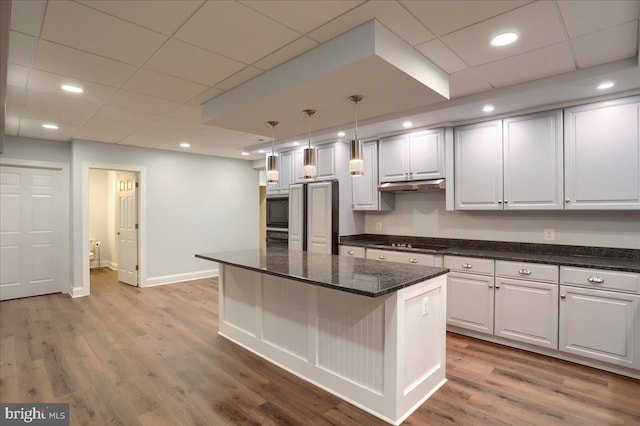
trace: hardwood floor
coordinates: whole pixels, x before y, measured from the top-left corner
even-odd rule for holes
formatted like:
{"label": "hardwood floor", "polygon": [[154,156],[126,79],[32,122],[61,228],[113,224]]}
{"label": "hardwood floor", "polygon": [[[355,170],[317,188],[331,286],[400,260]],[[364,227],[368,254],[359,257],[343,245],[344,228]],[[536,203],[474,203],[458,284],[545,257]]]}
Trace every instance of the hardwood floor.
{"label": "hardwood floor", "polygon": [[[115,272],[104,269],[91,274],[91,297],[76,299],[60,294],[0,302],[0,401],[5,402],[69,402],[72,425],[106,424],[141,425],[384,425],[382,421],[276,367],[217,335],[217,279],[207,279],[145,289],[140,289],[116,282]],[[447,383],[406,421],[406,425],[463,424],[545,424],[640,424],[640,381],[582,366],[449,333],[447,341]]]}

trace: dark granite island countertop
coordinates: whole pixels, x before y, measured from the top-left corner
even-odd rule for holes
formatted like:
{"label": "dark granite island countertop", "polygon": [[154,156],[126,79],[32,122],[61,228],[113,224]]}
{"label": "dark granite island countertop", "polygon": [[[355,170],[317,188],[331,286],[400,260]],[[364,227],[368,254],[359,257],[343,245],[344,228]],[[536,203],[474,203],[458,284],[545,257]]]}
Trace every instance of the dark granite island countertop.
{"label": "dark granite island countertop", "polygon": [[298,281],[305,283],[372,297],[381,296],[450,272],[445,268],[413,265],[409,268],[404,264],[367,259],[302,251],[249,249],[236,251],[195,254],[199,258]]}

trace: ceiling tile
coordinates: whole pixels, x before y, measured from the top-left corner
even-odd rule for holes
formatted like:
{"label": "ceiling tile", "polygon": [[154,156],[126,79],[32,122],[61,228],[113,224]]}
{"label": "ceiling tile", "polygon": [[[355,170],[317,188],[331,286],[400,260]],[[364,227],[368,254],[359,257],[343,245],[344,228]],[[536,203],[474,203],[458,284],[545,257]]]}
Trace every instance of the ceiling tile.
{"label": "ceiling tile", "polygon": [[310,0],[293,2],[289,0],[245,0],[240,2],[291,28],[300,33],[304,34],[333,19],[339,16],[362,3],[362,0],[355,1],[351,0]]}
{"label": "ceiling tile", "polygon": [[450,98],[455,98],[475,93],[491,90],[492,86],[488,84],[486,80],[480,76],[472,69],[467,69],[450,75],[449,81],[450,85]]}
{"label": "ceiling tile", "polygon": [[101,130],[112,130],[123,133],[130,134],[140,130],[142,126],[138,124],[133,124],[125,122],[102,118],[94,116],[84,124],[84,128],[89,128]]}
{"label": "ceiling tile", "polygon": [[416,49],[422,53],[439,67],[449,74],[457,72],[469,67],[447,47],[440,40],[436,39],[416,46]]}
{"label": "ceiling tile", "polygon": [[77,132],[78,128],[74,126],[63,124],[58,124],[59,128],[55,130],[46,129],[42,127],[42,121],[25,118],[23,117],[20,122],[19,136],[24,137],[50,140],[67,141]]}
{"label": "ceiling tile", "polygon": [[625,1],[615,0],[601,1],[563,0],[557,2],[568,33],[571,38],[598,31],[610,27],[616,26],[633,20],[637,20],[640,15],[640,1],[634,0]]}
{"label": "ceiling tile", "polygon": [[135,70],[135,67],[119,62],[42,40],[40,40],[34,62],[34,68],[81,79],[117,87],[121,85],[126,78]]}
{"label": "ceiling tile", "polygon": [[166,129],[157,127],[150,126],[146,126],[141,129],[135,133],[135,135],[153,137],[159,140],[178,141],[184,137],[187,133],[181,131],[171,130]]}
{"label": "ceiling tile", "polygon": [[179,103],[167,100],[121,89],[120,88],[106,103],[106,105],[118,108],[129,109],[135,111],[157,115],[164,114],[177,107]]}
{"label": "ceiling tile", "polygon": [[582,36],[571,40],[578,64],[580,68],[588,67],[629,57],[634,57],[637,53],[637,20],[632,22],[598,32]]}
{"label": "ceiling tile", "polygon": [[6,115],[17,116],[18,118],[21,114],[26,100],[26,95],[27,91],[23,88],[12,86],[8,86],[6,94]]}
{"label": "ceiling tile", "polygon": [[[545,1],[543,2],[536,2],[455,32],[441,38],[441,40],[463,60],[471,66],[483,64],[560,42],[564,40],[564,35],[558,15],[552,2]],[[494,47],[490,45],[490,39],[494,36],[504,32],[517,32],[520,36],[519,40],[512,45],[501,47]]]}
{"label": "ceiling tile", "polygon": [[202,92],[207,86],[154,71],[141,68],[128,79],[122,87],[137,92],[161,98],[183,102]]}
{"label": "ceiling tile", "polygon": [[49,1],[42,32],[41,38],[92,53],[136,65],[140,64],[145,60],[166,40],[166,36],[157,33],[79,4],[64,0]]}
{"label": "ceiling tile", "polygon": [[209,86],[213,85],[228,77],[246,66],[243,64],[189,44],[174,39],[170,39],[145,63],[144,67],[150,69],[161,72]]}
{"label": "ceiling tile", "polygon": [[306,37],[302,37],[254,63],[253,65],[264,70],[268,70],[289,60],[297,56],[318,45],[316,42]]}
{"label": "ceiling tile", "polygon": [[[207,3],[195,13],[173,37],[193,44],[235,60],[249,64],[276,50],[280,47],[298,38],[300,34],[282,25],[239,3],[224,1],[215,1]],[[233,39],[233,43],[228,42]]]}
{"label": "ceiling tile", "polygon": [[262,73],[263,71],[257,68],[250,66],[248,66],[235,74],[215,85],[216,88],[226,91]]}
{"label": "ceiling tile", "polygon": [[159,114],[153,114],[135,111],[128,109],[117,108],[105,105],[93,117],[124,122],[134,124],[146,124],[158,118]]}
{"label": "ceiling tile", "polygon": [[[98,103],[103,103],[114,93],[116,89],[112,87],[55,74],[37,70],[31,70],[27,87],[30,91],[31,90],[69,97],[69,98]],[[62,84],[75,85],[83,88],[84,92],[80,94],[66,92],[61,89]]]}
{"label": "ceiling tile", "polygon": [[396,2],[384,1],[370,1],[325,24],[310,33],[305,34],[310,38],[318,42],[322,43],[374,18],[381,22],[391,30],[412,45],[421,44],[434,38],[434,35],[406,10]]}
{"label": "ceiling tile", "polygon": [[26,87],[29,68],[22,66],[14,64],[9,63],[7,70],[7,85],[25,88]]}
{"label": "ceiling tile", "polygon": [[401,3],[407,7],[428,29],[437,35],[443,35],[492,17],[521,6],[529,2],[523,1],[486,0],[482,1],[474,0],[455,0],[457,1],[445,0],[436,1],[412,0],[402,0]]}
{"label": "ceiling tile", "polygon": [[500,87],[528,81],[575,70],[575,67],[568,42],[561,43],[500,60],[491,63],[476,67],[476,71],[495,87]]}
{"label": "ceiling tile", "polygon": [[30,90],[27,93],[27,98],[23,112],[23,116],[31,119],[45,121],[50,121],[59,125],[64,124],[74,126],[80,126],[86,121],[99,109],[100,105],[95,103],[77,99],[73,99],[62,95],[57,95]]}
{"label": "ceiling tile", "polygon": [[13,136],[17,136],[19,131],[19,117],[17,116],[10,115],[7,113],[5,117],[5,134],[8,135]]}
{"label": "ceiling tile", "polygon": [[160,148],[163,144],[171,143],[171,140],[165,139],[160,139],[156,137],[146,136],[144,135],[134,134],[125,138],[118,143],[120,144],[151,148]]}
{"label": "ceiling tile", "polygon": [[10,29],[34,36],[38,36],[40,32],[46,1],[42,0],[33,0],[29,1],[12,1],[11,8],[11,18]]}
{"label": "ceiling tile", "polygon": [[181,132],[184,134],[195,132],[199,130],[204,127],[202,124],[198,123],[171,118],[167,116],[163,116],[152,123],[148,126],[174,131]]}
{"label": "ceiling tile", "polygon": [[10,31],[9,36],[9,49],[8,62],[25,66],[31,66],[33,57],[34,50],[36,45],[36,38],[23,34],[14,31]]}
{"label": "ceiling tile", "polygon": [[148,0],[142,1],[120,0],[82,0],[79,2],[104,12],[118,17],[130,22],[165,34],[170,35],[178,29],[204,1],[202,0],[195,1],[181,0]]}
{"label": "ceiling tile", "polygon": [[197,124],[201,124],[201,110],[199,106],[185,104],[180,106],[164,116],[164,117],[188,122]]}
{"label": "ceiling tile", "polygon": [[188,104],[198,106],[207,101],[225,92],[224,91],[215,87],[210,87],[210,88],[202,92],[187,102]]}
{"label": "ceiling tile", "polygon": [[114,143],[119,141],[130,135],[130,133],[123,132],[111,129],[108,130],[83,127],[76,132],[73,136],[73,139],[80,139],[99,142]]}
{"label": "ceiling tile", "polygon": [[190,138],[196,141],[208,141],[214,143],[224,141],[238,136],[244,133],[233,130],[210,126],[205,126],[205,127],[196,132],[189,135]]}

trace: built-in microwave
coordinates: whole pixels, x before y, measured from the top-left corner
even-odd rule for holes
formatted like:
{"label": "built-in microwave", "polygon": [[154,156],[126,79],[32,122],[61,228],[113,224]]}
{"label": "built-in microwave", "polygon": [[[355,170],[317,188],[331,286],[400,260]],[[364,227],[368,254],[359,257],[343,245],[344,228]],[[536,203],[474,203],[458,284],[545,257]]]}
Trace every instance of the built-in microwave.
{"label": "built-in microwave", "polygon": [[288,197],[270,197],[266,199],[266,228],[281,228],[288,229],[289,202]]}

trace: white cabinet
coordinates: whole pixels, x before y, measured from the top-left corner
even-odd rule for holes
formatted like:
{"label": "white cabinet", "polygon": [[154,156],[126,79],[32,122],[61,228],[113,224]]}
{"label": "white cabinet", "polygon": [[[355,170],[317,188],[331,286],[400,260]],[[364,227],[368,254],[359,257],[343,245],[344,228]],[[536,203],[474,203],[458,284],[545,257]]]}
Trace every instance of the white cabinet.
{"label": "white cabinet", "polygon": [[562,111],[556,110],[541,113],[475,124],[456,128],[454,145],[455,157],[455,208],[473,210],[522,210],[563,209],[563,178]]}
{"label": "white cabinet", "polygon": [[584,105],[565,109],[565,209],[640,209],[640,97],[631,97],[625,99]]}
{"label": "white cabinet", "polygon": [[495,335],[514,340],[552,349],[558,348],[558,266],[505,261],[496,261],[495,298]]}
{"label": "white cabinet", "polygon": [[444,129],[433,129],[380,139],[380,156],[379,160],[380,182],[388,182],[432,179],[444,177],[444,164],[445,160],[444,149]]}
{"label": "white cabinet", "polygon": [[304,185],[300,184],[294,184],[290,185],[289,203],[288,244],[289,250],[304,250],[305,232],[305,223],[304,208],[305,196]]}
{"label": "white cabinet", "polygon": [[489,259],[469,258],[457,256],[444,256],[444,267],[452,270],[448,275],[447,292],[447,324],[454,326],[492,335],[494,331],[494,261]]}
{"label": "white cabinet", "polygon": [[434,266],[435,262],[435,256],[431,254],[417,253],[375,249],[366,249],[366,258],[371,259],[394,262],[412,264],[417,264],[427,266]]}
{"label": "white cabinet", "polygon": [[365,248],[366,247],[341,245],[339,248],[339,254],[342,256],[347,256],[359,258],[365,258]]}
{"label": "white cabinet", "polygon": [[363,144],[364,176],[351,176],[352,190],[352,209],[355,211],[386,211],[393,210],[394,206],[395,198],[393,194],[380,192],[377,188],[379,182],[378,175],[378,141],[368,141]]}
{"label": "white cabinet", "polygon": [[267,195],[289,194],[289,186],[293,181],[293,176],[294,172],[293,167],[293,152],[287,152],[279,154],[278,168],[279,172],[279,181],[275,184],[271,184],[267,183]]}
{"label": "white cabinet", "polygon": [[307,187],[307,250],[308,252],[334,253],[334,242],[337,241],[337,228],[338,218],[336,212],[334,212],[333,205],[338,204],[332,199],[339,195],[336,193],[337,185],[330,181],[325,182],[317,182],[309,183]]}
{"label": "white cabinet", "polygon": [[[346,143],[339,141],[315,146],[316,154],[316,165],[317,175],[315,181],[320,181],[335,180],[340,178],[342,174],[348,174],[347,165]],[[295,183],[311,182],[303,178],[304,154],[304,148],[291,152],[293,160],[293,178]]]}

